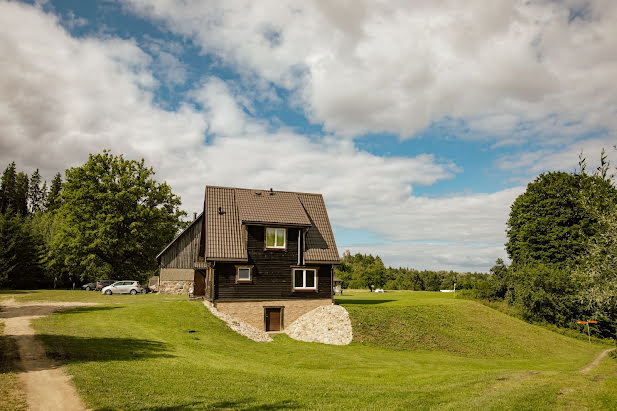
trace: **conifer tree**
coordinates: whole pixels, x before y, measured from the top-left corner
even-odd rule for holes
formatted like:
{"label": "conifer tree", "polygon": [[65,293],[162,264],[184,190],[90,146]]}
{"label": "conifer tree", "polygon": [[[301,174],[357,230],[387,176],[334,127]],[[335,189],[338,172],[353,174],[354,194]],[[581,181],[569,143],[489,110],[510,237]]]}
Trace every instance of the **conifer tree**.
{"label": "conifer tree", "polygon": [[59,207],[60,203],[60,195],[62,188],[62,181],[61,174],[57,173],[52,181],[47,197],[46,207],[48,211],[55,211]]}
{"label": "conifer tree", "polygon": [[15,211],[20,215],[25,217],[28,213],[28,206],[29,184],[29,178],[27,174],[23,172],[19,172],[16,177],[15,191],[14,198],[14,205]]}
{"label": "conifer tree", "polygon": [[37,213],[44,210],[44,192],[45,186],[41,188],[41,177],[38,169],[32,174],[30,180],[28,198],[29,209],[31,213]]}
{"label": "conifer tree", "polygon": [[16,167],[15,162],[11,162],[4,171],[0,183],[0,212],[4,214],[10,207],[14,207],[14,201],[16,181]]}

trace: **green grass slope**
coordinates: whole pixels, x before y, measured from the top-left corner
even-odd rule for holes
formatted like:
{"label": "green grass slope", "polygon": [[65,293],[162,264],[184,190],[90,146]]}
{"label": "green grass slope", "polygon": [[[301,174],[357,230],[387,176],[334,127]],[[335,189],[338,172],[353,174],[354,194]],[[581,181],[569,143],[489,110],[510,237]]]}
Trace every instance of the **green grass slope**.
{"label": "green grass slope", "polygon": [[349,311],[354,331],[354,341],[362,344],[408,350],[428,350],[446,352],[470,357],[487,358],[538,359],[549,357],[555,360],[560,359],[569,364],[573,357],[584,357],[590,346],[586,341],[573,339],[553,332],[543,327],[529,324],[473,301],[455,298],[452,293],[402,292],[388,292],[383,294],[352,291],[338,298],[338,302]]}
{"label": "green grass slope", "polygon": [[[138,410],[171,409],[445,409],[574,409],[582,408],[607,409],[617,408],[617,361],[607,357],[589,374],[579,373],[605,347],[576,340],[524,323],[472,302],[447,299],[443,295],[428,293],[389,293],[378,295],[358,292],[339,300],[350,312],[357,336],[351,345],[340,347],[294,341],[284,335],[277,336],[273,343],[256,343],[236,334],[197,302],[188,302],[184,297],[146,296],[104,296],[82,292],[38,292],[12,295],[15,299],[90,301],[103,302],[101,306],[80,308],[37,320],[35,326],[50,355],[64,362],[78,390],[90,408]],[[435,317],[441,318],[445,325],[434,322]]]}

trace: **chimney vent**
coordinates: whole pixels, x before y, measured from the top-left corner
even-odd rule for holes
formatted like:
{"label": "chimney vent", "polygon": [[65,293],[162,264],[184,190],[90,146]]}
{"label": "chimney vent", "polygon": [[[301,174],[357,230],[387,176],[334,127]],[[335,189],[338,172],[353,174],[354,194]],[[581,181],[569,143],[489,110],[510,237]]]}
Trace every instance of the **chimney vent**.
{"label": "chimney vent", "polygon": [[194,214],[193,219],[193,221],[195,221],[197,217],[197,212],[192,213]]}

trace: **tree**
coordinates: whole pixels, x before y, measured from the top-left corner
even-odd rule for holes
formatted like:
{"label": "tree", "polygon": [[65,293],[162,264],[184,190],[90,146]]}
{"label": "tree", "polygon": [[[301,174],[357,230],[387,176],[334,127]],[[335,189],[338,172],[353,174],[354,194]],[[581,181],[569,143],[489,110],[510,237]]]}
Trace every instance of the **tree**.
{"label": "tree", "polygon": [[30,180],[28,199],[29,209],[31,213],[37,213],[45,210],[45,205],[46,183],[41,188],[41,177],[38,169],[32,174]]}
{"label": "tree", "polygon": [[28,203],[29,183],[29,179],[27,174],[23,172],[19,172],[16,177],[16,180],[14,196],[14,205],[15,211],[20,215],[25,217],[28,213]]}
{"label": "tree", "polygon": [[36,288],[41,286],[44,282],[43,272],[41,267],[40,242],[38,238],[31,232],[30,227],[22,216],[9,210],[6,214],[0,214],[0,249],[0,286],[8,286],[12,288]]}
{"label": "tree", "polygon": [[599,231],[599,223],[593,213],[583,205],[583,198],[594,198],[590,207],[603,208],[617,199],[617,191],[610,182],[602,179],[602,177],[583,174],[573,174],[562,172],[550,172],[541,175],[528,185],[527,190],[516,199],[512,206],[508,223],[506,250],[514,264],[525,264],[530,262],[575,264],[586,251],[587,239],[594,236]]}
{"label": "tree", "polygon": [[113,279],[126,278],[144,279],[156,266],[155,255],[172,239],[182,225],[180,218],[186,214],[179,209],[181,202],[166,183],[158,183],[153,179],[154,169],[146,167],[144,161],[127,160],[108,151],[101,154],[91,154],[85,165],[67,170],[57,214],[58,221],[50,249],[50,267],[72,277],[73,282],[77,276],[83,281],[102,275]]}
{"label": "tree", "polygon": [[45,204],[46,209],[49,211],[55,211],[59,206],[61,201],[60,194],[62,190],[62,179],[60,173],[57,173],[52,180]]}
{"label": "tree", "polygon": [[5,214],[10,206],[14,208],[14,204],[16,184],[16,166],[15,162],[11,162],[3,172],[0,184],[0,212]]}

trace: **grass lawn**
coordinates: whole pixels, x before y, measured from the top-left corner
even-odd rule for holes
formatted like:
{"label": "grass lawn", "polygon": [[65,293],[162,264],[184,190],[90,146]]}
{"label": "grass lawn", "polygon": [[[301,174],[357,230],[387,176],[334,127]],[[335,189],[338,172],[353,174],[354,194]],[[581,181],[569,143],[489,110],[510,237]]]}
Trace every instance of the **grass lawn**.
{"label": "grass lawn", "polygon": [[354,343],[341,347],[295,341],[284,335],[276,336],[273,343],[256,343],[236,334],[209,313],[201,303],[187,301],[185,297],[151,295],[125,296],[107,296],[79,291],[40,291],[0,296],[32,301],[45,300],[101,302],[101,306],[74,309],[35,321],[35,327],[51,356],[63,360],[87,406],[96,409],[184,409],[188,408],[273,409],[302,408],[327,409],[491,409],[617,408],[617,360],[607,357],[590,374],[581,374],[580,370],[608,345],[592,344],[528,324],[473,301],[453,299],[451,294],[419,292],[391,292],[380,294],[356,291],[339,298],[338,302],[349,310],[354,328]]}

